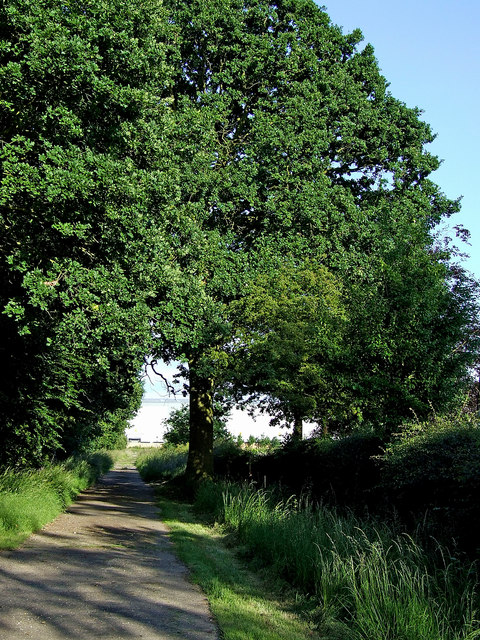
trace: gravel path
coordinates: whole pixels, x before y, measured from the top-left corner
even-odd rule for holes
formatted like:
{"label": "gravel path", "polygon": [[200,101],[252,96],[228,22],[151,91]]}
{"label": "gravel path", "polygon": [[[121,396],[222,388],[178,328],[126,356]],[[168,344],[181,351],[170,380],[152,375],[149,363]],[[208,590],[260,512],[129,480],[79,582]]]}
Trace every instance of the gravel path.
{"label": "gravel path", "polygon": [[166,528],[158,518],[152,489],[143,482],[134,468],[113,471],[105,475],[96,487],[82,494],[69,510],[32,537],[18,550],[0,553],[0,640],[88,640],[92,639],[113,640],[133,639],[152,640],[219,640],[218,632],[209,612],[207,602],[200,590],[189,582],[186,568],[174,557]]}

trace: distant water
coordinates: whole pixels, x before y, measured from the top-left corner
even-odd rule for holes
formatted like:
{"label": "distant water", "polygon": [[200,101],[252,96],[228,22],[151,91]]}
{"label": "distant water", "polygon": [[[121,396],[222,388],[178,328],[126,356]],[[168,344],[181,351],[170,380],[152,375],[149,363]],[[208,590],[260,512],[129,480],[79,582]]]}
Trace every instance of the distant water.
{"label": "distant water", "polygon": [[[162,442],[166,428],[162,423],[172,412],[188,402],[188,399],[168,399],[144,398],[137,414],[130,423],[130,427],[126,430],[127,438],[138,439],[142,442]],[[257,437],[265,435],[271,438],[276,437],[282,438],[287,431],[269,425],[270,416],[259,415],[254,419],[245,411],[234,409],[227,425],[228,430],[235,436],[241,435],[245,440],[251,435]]]}
{"label": "distant water", "polygon": [[[173,410],[177,409],[188,402],[188,398],[183,397],[179,391],[175,396],[169,395],[164,380],[165,376],[173,385],[173,376],[177,371],[178,363],[173,362],[169,365],[159,362],[157,366],[163,377],[156,376],[149,370],[150,375],[145,374],[143,379],[144,395],[140,409],[127,430],[127,437],[134,438],[140,438],[142,442],[161,442],[166,428],[162,423]],[[270,438],[277,437],[281,439],[285,436],[288,430],[270,426],[270,416],[257,413],[254,420],[246,411],[234,409],[227,425],[228,430],[235,436],[242,435],[243,439],[248,439],[252,434],[255,438],[264,435]],[[305,425],[303,434],[307,435],[313,429],[313,425]]]}

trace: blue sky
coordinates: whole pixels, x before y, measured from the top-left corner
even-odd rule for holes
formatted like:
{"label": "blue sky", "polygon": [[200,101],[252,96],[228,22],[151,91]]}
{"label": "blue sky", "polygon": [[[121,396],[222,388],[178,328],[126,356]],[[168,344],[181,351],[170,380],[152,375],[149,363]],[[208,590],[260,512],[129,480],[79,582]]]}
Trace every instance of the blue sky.
{"label": "blue sky", "polygon": [[478,186],[480,182],[478,156],[480,149],[480,54],[478,48],[480,24],[480,0],[404,0],[395,2],[391,0],[328,0],[323,3],[333,23],[343,27],[344,34],[360,27],[366,40],[374,46],[379,66],[390,85],[391,94],[411,107],[417,106],[424,111],[422,119],[430,124],[438,138],[428,148],[444,161],[442,165],[431,177],[451,199],[463,196],[461,212],[451,219],[450,225],[463,224],[471,233],[471,246],[463,248],[471,257],[463,264],[480,279],[480,198]]}

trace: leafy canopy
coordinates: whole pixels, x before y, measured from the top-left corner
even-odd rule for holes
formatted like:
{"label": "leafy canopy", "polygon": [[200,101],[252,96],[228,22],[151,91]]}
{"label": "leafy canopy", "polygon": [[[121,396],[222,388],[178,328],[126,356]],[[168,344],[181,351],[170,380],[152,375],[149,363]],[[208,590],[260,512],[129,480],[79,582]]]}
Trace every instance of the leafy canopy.
{"label": "leafy canopy", "polygon": [[4,372],[0,387],[0,430],[4,444],[2,462],[40,461],[46,455],[65,448],[69,451],[115,440],[139,401],[137,373],[149,342],[149,297],[153,292],[156,259],[161,259],[161,243],[149,224],[150,200],[168,189],[161,158],[164,107],[159,98],[168,81],[165,64],[165,20],[159,3],[147,0],[128,7],[120,0],[52,3],[47,0],[8,0],[0,6],[0,110],[2,122],[2,143],[0,153],[0,348]]}

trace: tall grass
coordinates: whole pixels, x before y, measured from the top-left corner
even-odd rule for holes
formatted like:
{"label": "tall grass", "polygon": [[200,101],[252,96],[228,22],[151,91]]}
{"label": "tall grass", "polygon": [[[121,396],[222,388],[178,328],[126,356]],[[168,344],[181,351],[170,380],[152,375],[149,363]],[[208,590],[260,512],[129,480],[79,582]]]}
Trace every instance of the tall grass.
{"label": "tall grass", "polygon": [[96,453],[85,457],[68,459],[63,464],[52,464],[38,470],[17,471],[6,469],[0,475],[0,548],[12,548],[18,545],[29,535],[53,519],[70,504],[79,493],[95,482],[99,476],[113,466],[113,458],[106,453]]}
{"label": "tall grass", "polygon": [[397,534],[386,525],[360,521],[352,515],[340,515],[333,509],[317,508],[305,501],[289,500],[279,501],[273,492],[259,491],[247,486],[205,484],[197,496],[197,507],[215,512],[218,520],[235,532],[239,540],[256,559],[271,567],[304,594],[309,594],[315,602],[317,621],[324,632],[342,627],[342,638],[356,640],[472,640],[480,637],[480,625],[476,617],[477,596],[474,572],[471,567],[464,567],[439,546],[435,555],[428,553],[410,537]]}
{"label": "tall grass", "polygon": [[186,466],[188,451],[188,446],[179,446],[175,447],[168,447],[157,449],[147,449],[139,451],[136,460],[136,466],[143,480],[147,482],[174,478],[184,473]]}

